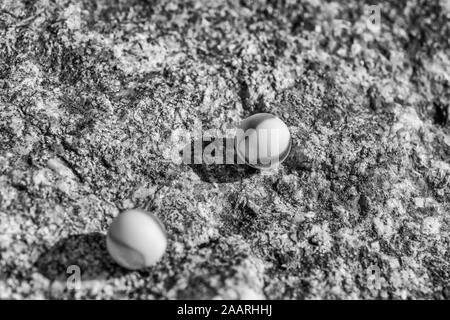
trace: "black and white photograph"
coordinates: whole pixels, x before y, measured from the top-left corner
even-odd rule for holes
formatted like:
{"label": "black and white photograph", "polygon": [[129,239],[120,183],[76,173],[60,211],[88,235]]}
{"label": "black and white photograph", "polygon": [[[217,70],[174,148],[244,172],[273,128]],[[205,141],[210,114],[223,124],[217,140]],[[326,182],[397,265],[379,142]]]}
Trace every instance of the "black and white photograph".
{"label": "black and white photograph", "polygon": [[[0,0],[0,300],[169,300],[178,302],[167,314],[205,318],[233,315],[267,318],[281,313],[283,307],[273,308],[270,301],[329,300],[450,300],[450,0],[349,1],[305,0]],[[220,308],[194,305],[199,301],[219,301]]]}

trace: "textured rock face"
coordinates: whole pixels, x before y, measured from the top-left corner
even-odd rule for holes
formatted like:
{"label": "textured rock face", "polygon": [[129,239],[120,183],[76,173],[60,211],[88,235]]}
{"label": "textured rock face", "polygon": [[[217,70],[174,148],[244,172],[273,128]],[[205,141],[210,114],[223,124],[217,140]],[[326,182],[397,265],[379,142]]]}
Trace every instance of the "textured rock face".
{"label": "textured rock face", "polygon": [[[238,1],[20,1],[4,0],[0,2],[0,298],[217,298],[450,298],[450,131],[449,126],[450,38],[448,1],[410,1],[380,2],[381,16],[379,33],[367,27],[365,4],[321,1]],[[206,129],[223,130],[257,111],[278,115],[290,128],[293,140],[292,152],[279,171],[267,176],[240,165],[175,164],[166,157],[174,129],[195,130],[198,118]],[[157,266],[131,273],[117,266],[106,253],[105,236],[112,219],[123,209],[150,208],[165,225],[169,237],[168,252]],[[69,266],[78,265],[82,282],[78,291],[67,287]]]}

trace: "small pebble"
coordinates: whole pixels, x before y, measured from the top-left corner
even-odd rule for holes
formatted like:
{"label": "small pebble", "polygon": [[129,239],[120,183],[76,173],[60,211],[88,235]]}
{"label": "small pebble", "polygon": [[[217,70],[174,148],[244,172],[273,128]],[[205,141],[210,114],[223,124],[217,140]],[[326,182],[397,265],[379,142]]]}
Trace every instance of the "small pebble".
{"label": "small pebble", "polygon": [[124,212],[115,218],[110,226],[107,237],[107,247],[108,251],[114,260],[120,265],[128,269],[135,270],[140,269],[154,265],[160,260],[166,249],[167,245],[167,238],[165,230],[162,224],[157,217],[150,213],[139,209],[133,209]]}
{"label": "small pebble", "polygon": [[287,158],[291,148],[291,136],[287,125],[277,117],[268,113],[258,113],[247,118],[240,123],[236,137],[236,146],[238,159],[250,166],[260,169],[271,169],[277,166]]}

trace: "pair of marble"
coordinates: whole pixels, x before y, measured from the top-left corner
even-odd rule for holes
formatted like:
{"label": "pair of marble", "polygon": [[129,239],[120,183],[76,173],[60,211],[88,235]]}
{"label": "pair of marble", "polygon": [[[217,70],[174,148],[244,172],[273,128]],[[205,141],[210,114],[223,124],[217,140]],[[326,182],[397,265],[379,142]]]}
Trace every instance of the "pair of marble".
{"label": "pair of marble", "polygon": [[[114,260],[123,267],[134,270],[152,266],[160,260],[166,250],[168,241],[164,226],[154,214],[140,209],[134,209],[123,212],[115,218],[110,226],[107,237],[107,249]],[[291,136],[288,128],[284,122],[273,115],[266,113],[251,115],[240,123],[239,127],[241,134],[236,134],[236,149],[238,157],[250,166],[263,170],[271,170],[287,158],[291,148]]]}

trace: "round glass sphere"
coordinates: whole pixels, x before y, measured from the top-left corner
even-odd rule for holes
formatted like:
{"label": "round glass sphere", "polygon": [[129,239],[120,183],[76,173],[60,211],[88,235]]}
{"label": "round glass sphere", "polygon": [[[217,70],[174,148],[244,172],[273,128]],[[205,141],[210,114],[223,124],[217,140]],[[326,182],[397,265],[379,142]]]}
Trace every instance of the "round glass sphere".
{"label": "round glass sphere", "polygon": [[268,113],[258,113],[243,120],[238,126],[235,138],[236,151],[238,159],[238,163],[245,163],[250,166],[262,170],[275,168],[286,159],[289,154],[291,147],[291,136],[287,126],[280,118]]}
{"label": "round glass sphere", "polygon": [[154,265],[160,260],[166,249],[167,243],[167,238],[165,230],[162,224],[154,214],[138,209],[133,209],[122,213],[114,219],[109,229],[107,236],[107,248],[109,253],[116,262],[123,267],[134,270],[143,268]]}

